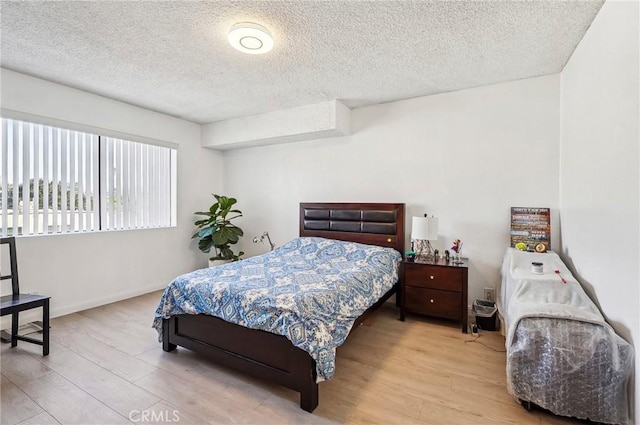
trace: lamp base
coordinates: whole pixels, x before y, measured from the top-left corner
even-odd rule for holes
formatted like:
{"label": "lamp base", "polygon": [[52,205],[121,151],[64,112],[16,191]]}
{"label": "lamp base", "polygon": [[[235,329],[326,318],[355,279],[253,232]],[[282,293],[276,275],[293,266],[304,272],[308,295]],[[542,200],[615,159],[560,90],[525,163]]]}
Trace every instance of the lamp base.
{"label": "lamp base", "polygon": [[421,258],[434,259],[434,252],[429,240],[424,240],[416,239],[412,241],[414,248],[417,257]]}

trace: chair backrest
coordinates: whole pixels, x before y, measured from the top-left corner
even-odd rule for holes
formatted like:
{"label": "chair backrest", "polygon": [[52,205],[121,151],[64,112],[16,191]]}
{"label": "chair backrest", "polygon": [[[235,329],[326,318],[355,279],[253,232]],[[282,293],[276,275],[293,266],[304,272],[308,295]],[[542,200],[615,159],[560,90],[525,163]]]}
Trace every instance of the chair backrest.
{"label": "chair backrest", "polygon": [[2,273],[0,276],[0,280],[4,280],[11,279],[12,283],[12,291],[13,295],[19,294],[19,286],[18,277],[17,260],[15,242],[15,237],[7,237],[5,238],[0,238],[0,246],[3,245],[8,244],[9,248],[10,268],[10,274],[6,275]]}

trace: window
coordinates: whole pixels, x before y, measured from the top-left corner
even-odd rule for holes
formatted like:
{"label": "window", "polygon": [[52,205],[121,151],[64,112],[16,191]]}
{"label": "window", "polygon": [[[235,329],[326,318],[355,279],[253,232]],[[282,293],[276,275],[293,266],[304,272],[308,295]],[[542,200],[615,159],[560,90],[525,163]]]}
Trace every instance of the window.
{"label": "window", "polygon": [[0,152],[0,216],[2,236],[35,235],[165,227],[175,226],[176,149],[169,148],[33,123],[3,118]]}

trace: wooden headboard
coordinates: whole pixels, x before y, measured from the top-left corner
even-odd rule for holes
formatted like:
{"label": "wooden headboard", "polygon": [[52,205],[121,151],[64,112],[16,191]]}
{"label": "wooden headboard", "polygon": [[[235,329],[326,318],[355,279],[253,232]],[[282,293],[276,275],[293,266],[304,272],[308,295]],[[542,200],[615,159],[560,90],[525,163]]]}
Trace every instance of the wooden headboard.
{"label": "wooden headboard", "polygon": [[310,236],[349,241],[394,248],[402,254],[404,250],[404,239],[405,205],[401,203],[300,203],[300,221],[299,232],[300,236]]}

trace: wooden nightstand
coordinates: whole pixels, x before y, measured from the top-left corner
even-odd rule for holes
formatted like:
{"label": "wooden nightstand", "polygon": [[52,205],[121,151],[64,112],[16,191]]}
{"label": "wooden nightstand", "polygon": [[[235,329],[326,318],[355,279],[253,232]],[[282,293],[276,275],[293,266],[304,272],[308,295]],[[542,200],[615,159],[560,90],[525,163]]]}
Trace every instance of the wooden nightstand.
{"label": "wooden nightstand", "polygon": [[463,264],[454,264],[452,260],[448,263],[443,260],[434,261],[416,258],[415,262],[402,261],[401,268],[400,301],[400,319],[404,321],[406,312],[423,314],[430,316],[461,321],[463,333],[467,333],[468,311],[468,260],[464,259]]}

